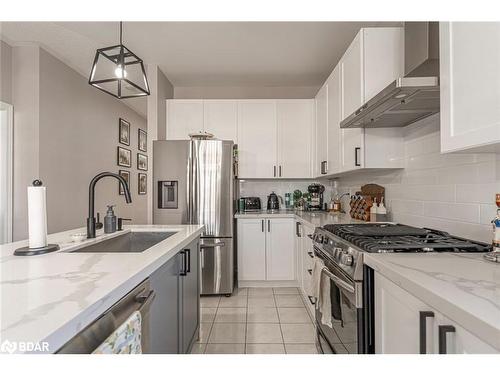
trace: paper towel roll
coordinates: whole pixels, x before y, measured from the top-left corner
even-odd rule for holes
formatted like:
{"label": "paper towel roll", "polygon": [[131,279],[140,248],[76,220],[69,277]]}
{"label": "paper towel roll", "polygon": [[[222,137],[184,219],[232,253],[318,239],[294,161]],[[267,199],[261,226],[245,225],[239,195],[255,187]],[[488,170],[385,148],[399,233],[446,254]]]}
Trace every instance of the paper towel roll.
{"label": "paper towel roll", "polygon": [[43,186],[28,186],[28,211],[29,233],[29,248],[38,248],[47,246],[47,227],[46,204],[46,188]]}

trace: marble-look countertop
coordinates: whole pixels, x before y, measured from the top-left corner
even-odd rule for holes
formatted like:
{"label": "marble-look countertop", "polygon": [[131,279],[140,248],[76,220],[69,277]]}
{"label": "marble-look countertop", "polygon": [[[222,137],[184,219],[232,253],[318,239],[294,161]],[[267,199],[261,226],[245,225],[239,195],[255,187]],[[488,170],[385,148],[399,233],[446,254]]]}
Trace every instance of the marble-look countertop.
{"label": "marble-look countertop", "polygon": [[487,261],[483,259],[483,254],[430,253],[426,254],[420,253],[400,254],[364,254],[365,263],[410,293],[463,327],[493,347],[500,351],[500,264]]}
{"label": "marble-look countertop", "polygon": [[351,218],[347,213],[331,213],[323,211],[309,211],[281,210],[271,212],[265,211],[255,212],[239,213],[235,214],[235,219],[268,218],[294,218],[306,225],[312,227],[320,227],[329,224],[365,223],[365,222]]}
{"label": "marble-look countertop", "polygon": [[[0,246],[0,342],[48,342],[48,352],[55,352],[65,343],[104,312],[199,235],[203,229],[203,225],[135,225],[125,226],[125,230],[108,235],[100,234],[97,238],[78,243],[71,242],[71,235],[77,233],[85,233],[85,227],[48,236],[49,243],[59,244],[61,249],[52,253],[27,257],[12,255],[15,249],[27,245],[27,240]],[[84,246],[126,233],[132,231],[176,232],[173,235],[141,253],[76,253],[72,251]]]}

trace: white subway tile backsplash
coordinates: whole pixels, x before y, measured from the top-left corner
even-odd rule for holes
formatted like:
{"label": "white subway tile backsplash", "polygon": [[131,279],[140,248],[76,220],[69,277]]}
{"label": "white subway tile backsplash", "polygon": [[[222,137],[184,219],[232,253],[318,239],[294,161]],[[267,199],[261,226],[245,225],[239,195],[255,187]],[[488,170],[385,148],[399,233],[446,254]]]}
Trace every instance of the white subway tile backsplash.
{"label": "white subway tile backsplash", "polygon": [[492,233],[490,221],[496,215],[495,194],[500,192],[500,155],[484,153],[478,154],[456,153],[440,154],[439,114],[405,128],[404,134],[406,159],[404,170],[367,172],[363,171],[340,178],[340,188],[354,192],[367,183],[378,183],[386,188],[386,200],[388,208],[392,214],[392,220],[400,223],[443,230],[455,235],[488,243],[491,241]]}
{"label": "white subway tile backsplash", "polygon": [[480,223],[480,206],[477,204],[444,203],[439,202],[424,202],[424,216],[428,217],[441,218],[454,221],[459,221],[476,223]]}

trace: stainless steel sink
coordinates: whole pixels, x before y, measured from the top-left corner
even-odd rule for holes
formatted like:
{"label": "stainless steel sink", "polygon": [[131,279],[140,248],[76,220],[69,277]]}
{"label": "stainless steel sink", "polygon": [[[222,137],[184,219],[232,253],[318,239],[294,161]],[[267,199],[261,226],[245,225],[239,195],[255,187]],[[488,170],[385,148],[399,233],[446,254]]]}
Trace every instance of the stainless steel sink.
{"label": "stainless steel sink", "polygon": [[133,253],[142,252],[162,241],[176,233],[177,232],[130,232],[125,234],[115,237],[87,246],[75,250],[72,252],[87,253]]}

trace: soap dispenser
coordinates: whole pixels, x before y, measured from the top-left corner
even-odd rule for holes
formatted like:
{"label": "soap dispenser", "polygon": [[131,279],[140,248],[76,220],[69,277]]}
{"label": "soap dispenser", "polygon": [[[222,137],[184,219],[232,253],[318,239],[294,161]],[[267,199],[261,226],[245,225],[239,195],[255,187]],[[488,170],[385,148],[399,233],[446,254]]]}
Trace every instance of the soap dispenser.
{"label": "soap dispenser", "polygon": [[107,212],[105,217],[104,218],[104,233],[113,233],[116,231],[117,225],[117,219],[116,217],[113,209],[114,205],[108,205],[107,208]]}

